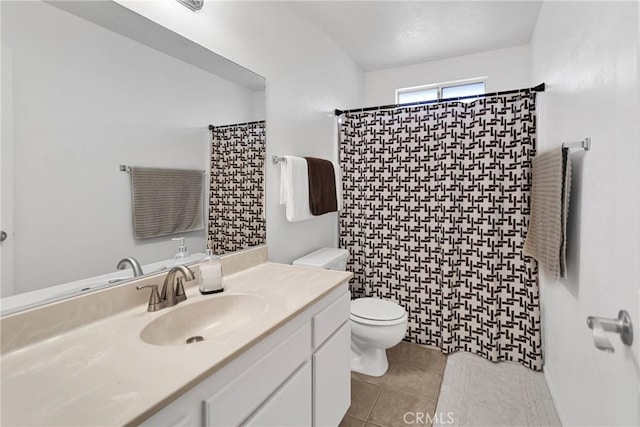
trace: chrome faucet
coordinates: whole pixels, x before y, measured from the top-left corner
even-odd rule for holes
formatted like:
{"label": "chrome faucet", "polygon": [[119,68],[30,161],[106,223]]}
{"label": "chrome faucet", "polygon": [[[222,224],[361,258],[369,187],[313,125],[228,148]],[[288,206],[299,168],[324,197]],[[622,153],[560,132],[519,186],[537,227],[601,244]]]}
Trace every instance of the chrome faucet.
{"label": "chrome faucet", "polygon": [[166,307],[165,301],[161,301],[158,291],[158,287],[157,283],[152,285],[140,285],[135,288],[138,290],[145,288],[150,288],[151,290],[150,298],[148,304],[147,311],[152,312],[160,310]]}
{"label": "chrome faucet", "polygon": [[124,270],[129,266],[133,269],[134,277],[137,277],[143,275],[142,269],[139,263],[135,258],[131,257],[126,258],[122,259],[118,262],[117,266],[117,270]]}
{"label": "chrome faucet", "polygon": [[[160,300],[165,303],[165,307],[171,307],[187,299],[183,285],[183,280],[189,281],[195,279],[195,276],[192,270],[188,267],[184,265],[178,265],[180,266],[173,267],[167,274],[161,291]],[[181,273],[183,277],[176,278],[176,273]]]}

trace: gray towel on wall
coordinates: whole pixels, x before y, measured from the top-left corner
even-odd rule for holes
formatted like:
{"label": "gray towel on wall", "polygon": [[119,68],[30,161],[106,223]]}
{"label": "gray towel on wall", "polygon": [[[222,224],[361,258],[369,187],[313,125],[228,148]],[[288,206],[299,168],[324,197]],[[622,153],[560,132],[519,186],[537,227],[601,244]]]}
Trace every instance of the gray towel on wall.
{"label": "gray towel on wall", "polygon": [[199,170],[163,169],[133,167],[131,172],[132,205],[134,238],[141,239],[162,236],[203,229],[203,198],[204,176],[203,172]]}
{"label": "gray towel on wall", "polygon": [[530,223],[524,245],[524,253],[535,258],[546,273],[555,279],[566,276],[566,231],[569,202],[571,178],[571,164],[568,150],[560,148],[549,152],[537,155],[533,160],[533,173]]}

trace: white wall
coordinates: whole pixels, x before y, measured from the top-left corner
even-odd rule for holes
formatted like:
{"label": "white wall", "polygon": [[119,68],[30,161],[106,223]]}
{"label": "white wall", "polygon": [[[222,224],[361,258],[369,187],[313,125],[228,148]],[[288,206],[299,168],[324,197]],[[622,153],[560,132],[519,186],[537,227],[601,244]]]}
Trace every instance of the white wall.
{"label": "white wall", "polygon": [[365,74],[365,106],[396,104],[395,89],[487,76],[486,91],[491,92],[523,88],[530,86],[530,49],[528,45],[489,51],[481,53],[428,62],[407,66],[370,72]]}
{"label": "white wall", "polygon": [[[3,144],[13,146],[13,202],[14,294],[50,285],[114,271],[117,261],[126,256],[135,256],[142,264],[173,257],[178,246],[169,237],[134,241],[132,230],[129,175],[118,170],[118,164],[201,169],[208,169],[208,123],[221,124],[254,120],[254,104],[258,104],[253,92],[41,2],[2,2],[2,40],[3,60],[3,90],[12,90],[11,114],[2,114],[2,130],[13,128],[13,136],[3,131]],[[205,252],[205,231],[186,233],[188,248],[193,252]],[[4,163],[3,178],[11,176]],[[3,286],[12,284],[3,279]]]}
{"label": "white wall", "polygon": [[[362,106],[363,74],[357,65],[328,37],[310,21],[296,12],[293,7],[285,2],[205,2],[203,9],[195,14],[174,1],[162,0],[147,2],[116,0],[121,4],[186,37],[254,71],[267,78],[267,157],[286,154],[330,158],[334,155],[335,119],[332,113],[335,108],[349,108]],[[287,223],[283,207],[278,204],[280,170],[268,161],[266,173],[267,187],[266,195],[267,237],[270,259],[279,262],[288,262],[316,248],[337,244],[337,214],[329,214],[298,223]]]}
{"label": "white wall", "polygon": [[[543,276],[540,283],[543,293],[543,335],[545,354],[545,373],[560,416],[565,425],[638,425],[640,318],[639,305],[640,271],[640,234],[638,222],[640,215],[640,134],[639,13],[638,2],[544,2],[532,40],[532,82],[546,81],[547,91],[539,96],[539,150],[558,148],[562,142],[591,137],[593,146],[590,152],[576,152],[572,154],[574,169],[568,244],[569,248],[569,278],[556,284]],[[588,315],[615,317],[619,309],[627,309],[634,322],[635,334],[633,347],[624,347],[617,336],[608,334],[617,352],[608,354],[596,349],[585,320]]]}

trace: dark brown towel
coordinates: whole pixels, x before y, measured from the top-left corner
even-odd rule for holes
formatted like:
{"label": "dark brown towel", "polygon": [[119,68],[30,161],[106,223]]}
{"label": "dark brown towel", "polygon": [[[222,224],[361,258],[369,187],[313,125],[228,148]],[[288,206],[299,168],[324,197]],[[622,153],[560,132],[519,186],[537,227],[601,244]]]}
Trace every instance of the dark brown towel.
{"label": "dark brown towel", "polygon": [[337,211],[336,184],[334,170],[332,162],[322,159],[309,157],[305,157],[308,169],[309,195],[309,203],[311,213],[316,216],[331,212]]}

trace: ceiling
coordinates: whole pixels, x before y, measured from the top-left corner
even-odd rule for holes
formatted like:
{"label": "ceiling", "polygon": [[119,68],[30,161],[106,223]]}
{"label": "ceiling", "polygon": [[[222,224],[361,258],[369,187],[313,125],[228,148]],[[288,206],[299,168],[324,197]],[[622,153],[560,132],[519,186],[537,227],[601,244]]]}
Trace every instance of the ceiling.
{"label": "ceiling", "polygon": [[168,29],[136,13],[124,6],[115,2],[95,1],[57,0],[49,2],[51,5],[83,18],[98,25],[180,60],[235,83],[254,92],[265,90],[265,79],[251,71]]}
{"label": "ceiling", "polygon": [[295,3],[296,8],[315,22],[324,32],[341,46],[365,71],[379,70],[525,44],[529,42],[541,7],[542,1],[416,1],[389,1],[300,1]]}

